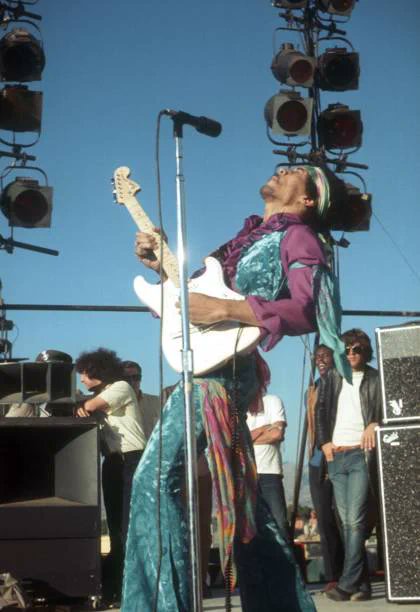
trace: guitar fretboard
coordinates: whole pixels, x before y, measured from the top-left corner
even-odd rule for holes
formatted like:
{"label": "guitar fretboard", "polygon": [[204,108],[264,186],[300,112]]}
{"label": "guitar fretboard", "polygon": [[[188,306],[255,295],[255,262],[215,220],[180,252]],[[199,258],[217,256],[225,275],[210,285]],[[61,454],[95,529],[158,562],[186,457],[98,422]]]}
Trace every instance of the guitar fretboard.
{"label": "guitar fretboard", "polygon": [[159,233],[155,231],[154,226],[136,198],[132,196],[130,196],[125,199],[124,203],[137,226],[140,230],[154,235],[158,242],[158,246],[153,252],[160,263],[165,273],[175,286],[179,288],[179,272],[177,260],[173,253],[170,250],[168,246]]}

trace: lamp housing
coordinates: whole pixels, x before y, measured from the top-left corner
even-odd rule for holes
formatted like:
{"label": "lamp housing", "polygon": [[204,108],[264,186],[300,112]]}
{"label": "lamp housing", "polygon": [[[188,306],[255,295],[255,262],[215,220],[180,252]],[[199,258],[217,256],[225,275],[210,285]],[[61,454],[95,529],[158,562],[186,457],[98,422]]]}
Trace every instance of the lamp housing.
{"label": "lamp housing", "polygon": [[360,110],[350,110],[348,106],[340,104],[334,104],[328,106],[326,110],[320,113],[317,124],[317,128],[320,145],[325,147],[327,150],[336,149],[360,148],[362,142],[363,123],[362,125]]}
{"label": "lamp housing", "polygon": [[271,68],[274,77],[279,81],[288,85],[306,87],[312,87],[314,80],[314,76],[316,64],[315,58],[306,55],[299,51],[295,50],[294,46],[288,42],[282,45],[280,52],[276,54],[272,61]]}
{"label": "lamp housing", "polygon": [[355,0],[318,0],[318,8],[322,11],[334,15],[345,16],[349,16],[353,10],[355,5]]}
{"label": "lamp housing", "polygon": [[10,227],[22,227],[26,228],[51,227],[52,203],[52,188],[48,186],[40,186],[36,179],[17,177],[13,182],[6,186],[0,197],[0,207],[4,215],[8,218]]}
{"label": "lamp housing", "polygon": [[292,9],[299,9],[306,8],[307,4],[308,4],[308,0],[276,0],[273,2],[273,6],[277,8]]}
{"label": "lamp housing", "polygon": [[38,40],[26,30],[21,28],[16,28],[4,36],[0,42],[0,80],[5,81],[28,82],[41,80],[41,76],[45,65],[45,55],[40,41]]}
{"label": "lamp housing", "polygon": [[336,91],[357,90],[359,86],[360,65],[359,60],[359,54],[355,52],[349,52],[344,48],[329,48],[318,59],[318,77],[320,90],[329,91]]}
{"label": "lamp housing", "polygon": [[274,134],[283,134],[288,136],[305,135],[309,135],[311,130],[311,124],[313,104],[312,98],[302,98],[299,93],[292,91],[280,91],[280,93],[271,97],[265,105],[264,114],[266,122]]}
{"label": "lamp housing", "polygon": [[0,92],[0,129],[16,132],[41,132],[42,103],[42,92],[28,90],[27,86],[12,86],[6,85]]}
{"label": "lamp housing", "polygon": [[368,231],[370,228],[370,221],[372,213],[372,208],[371,204],[372,198],[371,194],[362,192],[355,186],[345,182],[346,198],[336,207],[332,207],[328,214],[328,225],[331,230],[350,232],[361,231]]}

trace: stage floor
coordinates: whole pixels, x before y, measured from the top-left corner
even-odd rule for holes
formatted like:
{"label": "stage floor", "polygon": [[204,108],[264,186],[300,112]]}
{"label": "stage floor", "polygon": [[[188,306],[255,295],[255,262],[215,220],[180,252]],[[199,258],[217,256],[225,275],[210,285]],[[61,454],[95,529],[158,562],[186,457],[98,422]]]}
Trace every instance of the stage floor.
{"label": "stage floor", "polygon": [[[323,585],[309,585],[309,589],[313,596],[315,605],[318,612],[337,612],[339,609],[344,611],[351,609],[360,612],[402,612],[401,604],[397,603],[388,603],[385,596],[385,583],[382,581],[372,583],[372,599],[368,601],[358,602],[346,602],[338,603],[330,600],[321,592]],[[224,612],[225,608],[224,603],[225,603],[223,591],[217,588],[213,590],[213,597],[203,601],[203,610],[210,612]],[[415,603],[411,604],[404,604],[404,609],[408,612],[420,612],[420,603]],[[239,596],[235,595],[232,599],[232,610],[235,612],[241,612],[241,608]],[[113,609],[117,612],[120,611]]]}
{"label": "stage floor", "polygon": [[[372,586],[373,592],[371,600],[362,602],[348,602],[338,603],[330,600],[321,592],[323,585],[309,585],[309,589],[313,596],[315,605],[318,612],[331,612],[357,610],[357,612],[402,612],[401,604],[393,603],[388,603],[385,597],[385,585],[383,581],[375,581]],[[87,612],[92,609],[85,605],[81,604],[77,605],[69,603],[64,603],[60,605],[51,605],[41,606],[28,609],[34,612]],[[219,588],[214,588],[212,597],[203,601],[203,612],[225,612],[225,602],[223,590]],[[241,612],[242,609],[240,603],[239,595],[232,596],[232,612]],[[420,612],[420,603],[414,603],[410,604],[404,604],[404,612]],[[96,610],[105,611],[121,612],[119,608],[108,608],[100,605]],[[284,610],[279,609],[279,612],[288,612]]]}
{"label": "stage floor", "polygon": [[[315,605],[318,612],[336,612],[339,610],[357,609],[358,612],[398,612],[402,612],[401,604],[393,603],[388,603],[385,597],[385,583],[382,581],[372,583],[372,600],[361,602],[344,602],[340,603],[330,600],[321,592],[323,585],[309,585],[309,589],[313,596]],[[203,607],[205,611],[212,612],[223,612],[225,609],[223,592],[217,588],[212,599],[205,599]],[[420,612],[420,603],[404,604],[406,612]],[[240,612],[241,608],[239,596],[232,597],[232,609],[236,612]]]}

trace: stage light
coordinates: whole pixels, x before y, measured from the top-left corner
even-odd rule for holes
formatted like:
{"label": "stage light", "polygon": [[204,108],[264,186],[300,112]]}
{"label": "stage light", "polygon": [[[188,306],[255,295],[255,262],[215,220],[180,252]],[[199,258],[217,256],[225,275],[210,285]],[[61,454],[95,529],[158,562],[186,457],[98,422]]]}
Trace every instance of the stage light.
{"label": "stage light", "polygon": [[343,16],[347,16],[350,15],[355,5],[355,0],[318,0],[318,6],[321,11]]}
{"label": "stage light", "polygon": [[339,104],[329,105],[326,110],[321,113],[318,119],[317,127],[320,144],[328,150],[333,149],[340,149],[357,148],[361,146],[362,138],[363,125],[361,120],[360,111],[349,110],[347,106]]}
{"label": "stage light", "polygon": [[363,193],[356,187],[350,184],[345,184],[348,192],[348,202],[347,206],[348,210],[346,222],[348,227],[347,231],[368,231],[370,226],[370,220],[372,213],[372,208],[371,203],[372,199],[372,195],[368,193]]}
{"label": "stage light", "polygon": [[4,36],[0,42],[0,79],[3,81],[15,81],[20,82],[39,81],[45,64],[45,56],[40,42],[26,30],[20,28],[13,30]]}
{"label": "stage light", "polygon": [[290,92],[281,92],[277,95],[271,97],[266,104],[264,112],[265,119],[274,134],[284,134],[289,136],[310,134],[313,100],[310,98],[303,99],[297,92],[292,91]]}
{"label": "stage light", "polygon": [[363,193],[354,185],[347,183],[345,185],[347,197],[337,208],[332,207],[330,216],[328,220],[329,226],[332,230],[349,232],[362,231],[368,231],[370,227],[370,221],[372,213],[372,208],[371,203],[372,199],[372,195],[368,193]]}
{"label": "stage light", "polygon": [[14,227],[36,228],[37,227],[50,227],[51,223],[52,205],[52,188],[47,186],[40,186],[36,180],[28,178],[22,178],[18,177],[4,189],[0,197],[0,207],[3,213],[9,219],[9,226]]}
{"label": "stage light", "polygon": [[306,8],[307,4],[307,0],[276,0],[273,2],[273,6],[278,8],[293,9],[297,9]]}
{"label": "stage light", "polygon": [[0,90],[0,129],[16,132],[41,132],[42,103],[42,92],[31,91],[25,86],[7,86]]}
{"label": "stage light", "polygon": [[292,44],[287,43],[282,45],[280,52],[274,58],[271,65],[271,69],[274,76],[277,80],[283,83],[294,86],[310,87],[313,85],[315,68],[316,63],[314,58],[308,56],[296,50]]}
{"label": "stage light", "polygon": [[354,90],[358,89],[360,69],[359,64],[359,55],[354,52],[349,52],[344,48],[332,48],[326,50],[318,59],[318,64],[319,86],[322,90],[329,91],[339,91]]}

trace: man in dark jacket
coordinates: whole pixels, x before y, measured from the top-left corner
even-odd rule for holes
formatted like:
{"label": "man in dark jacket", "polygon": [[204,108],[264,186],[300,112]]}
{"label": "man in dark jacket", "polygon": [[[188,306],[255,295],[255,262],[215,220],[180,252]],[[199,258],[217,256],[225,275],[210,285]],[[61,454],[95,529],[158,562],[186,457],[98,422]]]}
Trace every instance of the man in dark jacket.
{"label": "man in dark jacket", "polygon": [[319,383],[334,366],[333,351],[321,343],[315,351],[314,360],[320,376],[316,382],[309,387],[307,395],[308,432],[309,448],[309,462],[308,466],[310,491],[313,505],[317,515],[325,579],[327,583],[324,589],[325,592],[336,586],[338,580],[342,573],[344,557],[344,549],[335,507],[332,485],[328,476],[325,458],[322,451],[316,446],[318,438],[315,417]]}
{"label": "man in dark jacket", "polygon": [[343,528],[345,555],[343,571],[336,587],[326,593],[327,597],[336,601],[357,601],[370,599],[371,594],[365,546],[365,541],[368,536],[369,525],[368,514],[370,489],[374,491],[376,482],[375,429],[379,422],[381,414],[381,405],[378,372],[367,364],[372,359],[372,349],[369,337],[362,330],[353,329],[343,334],[342,339],[346,346],[346,352],[352,371],[352,385],[343,379],[336,370],[330,370],[320,383],[316,415],[317,423],[317,444],[324,454],[328,467],[328,474],[333,486],[335,499]]}

